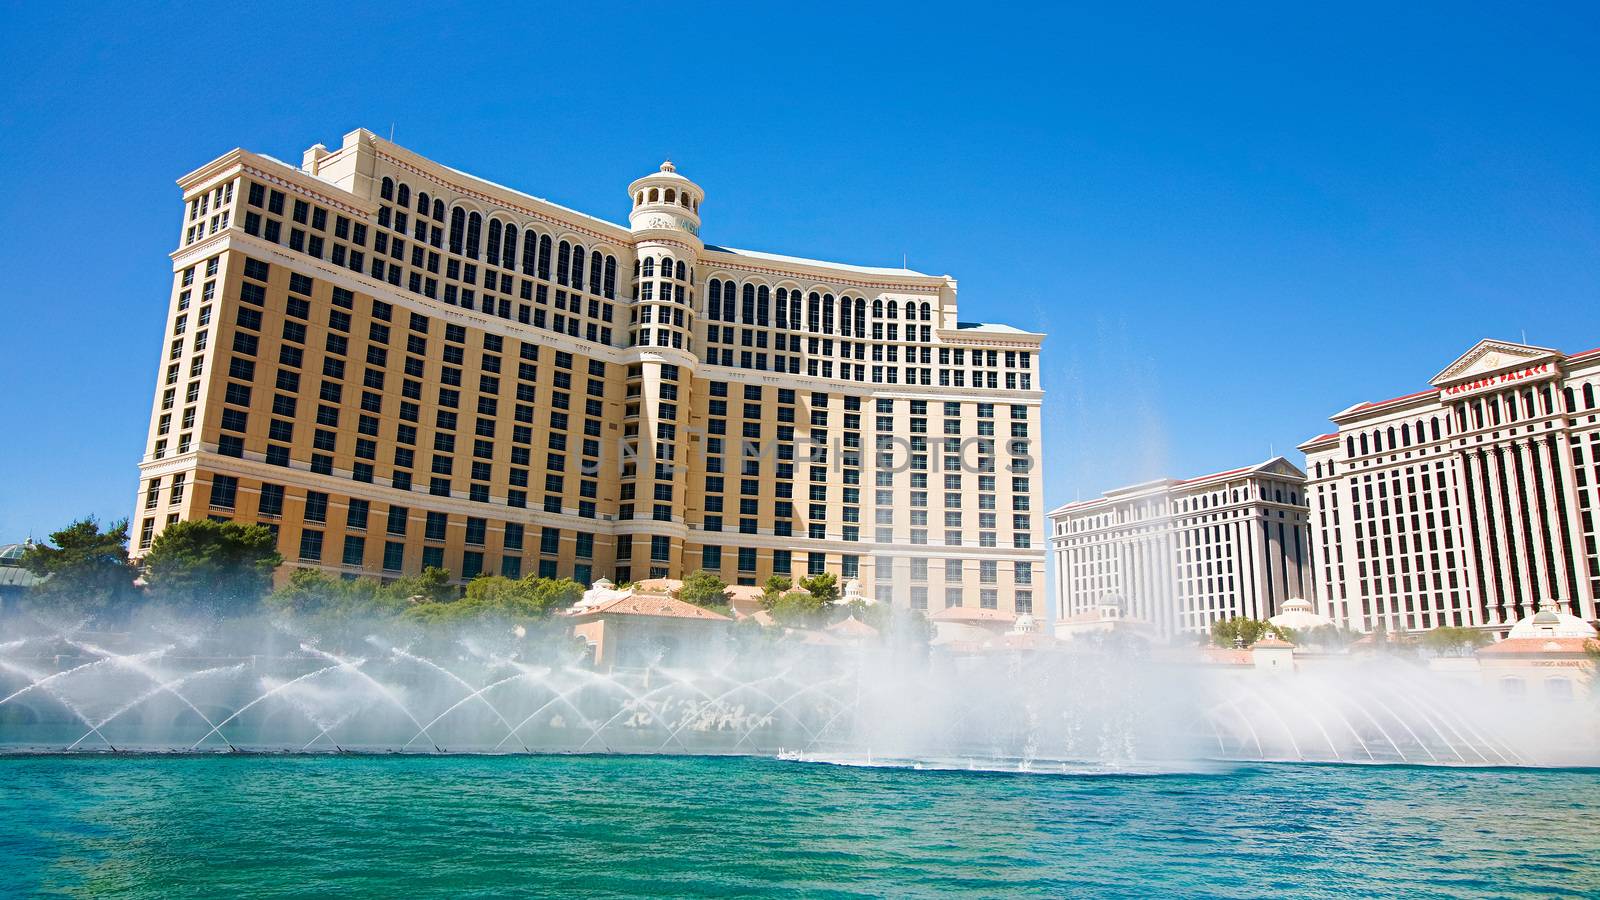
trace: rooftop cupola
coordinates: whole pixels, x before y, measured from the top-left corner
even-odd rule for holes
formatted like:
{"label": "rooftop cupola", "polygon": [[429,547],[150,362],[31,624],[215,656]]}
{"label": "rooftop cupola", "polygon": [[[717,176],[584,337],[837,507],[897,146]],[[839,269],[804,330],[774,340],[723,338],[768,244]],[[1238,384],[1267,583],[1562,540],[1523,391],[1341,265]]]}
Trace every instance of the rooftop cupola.
{"label": "rooftop cupola", "polygon": [[674,231],[698,237],[701,222],[699,210],[704,194],[699,186],[677,172],[673,163],[669,160],[662,163],[658,171],[635,180],[628,186],[631,200],[630,227],[636,233],[647,231]]}

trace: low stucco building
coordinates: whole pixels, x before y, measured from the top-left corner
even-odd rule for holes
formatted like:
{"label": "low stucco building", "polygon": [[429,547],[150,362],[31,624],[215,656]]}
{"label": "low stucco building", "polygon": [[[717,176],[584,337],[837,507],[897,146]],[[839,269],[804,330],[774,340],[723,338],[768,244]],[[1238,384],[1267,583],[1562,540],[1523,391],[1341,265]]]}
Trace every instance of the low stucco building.
{"label": "low stucco building", "polygon": [[567,613],[574,620],[573,633],[589,646],[593,666],[601,669],[678,663],[698,649],[709,647],[733,621],[729,617],[678,599],[675,595],[682,583],[667,579],[657,579],[619,590],[603,578]]}

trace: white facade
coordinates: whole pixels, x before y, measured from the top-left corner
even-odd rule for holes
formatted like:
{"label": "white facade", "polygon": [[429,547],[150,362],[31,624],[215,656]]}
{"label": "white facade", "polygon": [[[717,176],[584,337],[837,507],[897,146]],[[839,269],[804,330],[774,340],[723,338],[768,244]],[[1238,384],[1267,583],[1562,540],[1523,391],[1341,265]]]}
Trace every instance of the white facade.
{"label": "white facade", "polygon": [[1286,600],[1307,596],[1310,558],[1305,500],[1305,474],[1281,457],[1257,465],[1187,480],[1166,479],[1113,490],[1098,499],[1067,504],[1050,513],[1050,544],[1056,563],[1057,619],[1063,621],[1080,619],[1115,597],[1125,619],[1149,623],[1159,635],[1208,632],[1212,623],[1236,616],[1264,619],[1274,615]]}
{"label": "white facade", "polygon": [[1592,621],[1600,579],[1593,511],[1600,500],[1600,425],[1595,395],[1600,378],[1600,350],[1570,356],[1548,349],[1485,339],[1437,375],[1429,390],[1376,403],[1357,404],[1331,417],[1339,430],[1305,442],[1315,561],[1314,583],[1320,613],[1353,629],[1422,630],[1443,626],[1481,627],[1502,632],[1550,600]]}

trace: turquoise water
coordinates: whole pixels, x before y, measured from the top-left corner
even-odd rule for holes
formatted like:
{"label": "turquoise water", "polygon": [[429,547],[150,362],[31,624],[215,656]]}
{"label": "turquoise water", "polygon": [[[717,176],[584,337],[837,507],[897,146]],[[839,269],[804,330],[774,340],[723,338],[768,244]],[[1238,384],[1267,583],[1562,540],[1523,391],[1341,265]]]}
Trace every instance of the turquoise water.
{"label": "turquoise water", "polygon": [[84,756],[0,756],[0,896],[187,897],[408,896],[909,896],[962,894],[976,896],[1593,896],[1600,892],[1600,773],[1589,771],[1486,770],[1273,765],[1202,774],[1127,776],[1045,776],[855,768],[750,758],[571,756]]}

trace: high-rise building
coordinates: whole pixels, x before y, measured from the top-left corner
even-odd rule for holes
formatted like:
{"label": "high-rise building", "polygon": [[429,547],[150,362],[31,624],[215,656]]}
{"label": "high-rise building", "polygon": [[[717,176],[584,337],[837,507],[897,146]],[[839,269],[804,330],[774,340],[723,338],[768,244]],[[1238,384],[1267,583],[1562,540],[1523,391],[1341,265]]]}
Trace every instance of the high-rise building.
{"label": "high-rise building", "polygon": [[704,190],[667,164],[628,185],[628,225],[602,220],[454,170],[358,129],[336,151],[314,145],[298,167],[238,149],[181,178],[185,208],[136,514],[135,556],[170,522],[209,517],[269,525],[290,564],[383,578],[438,565],[465,579],[484,572],[630,580],[708,569],[737,584],[825,571],[860,581],[879,598],[920,607],[960,604],[1028,612],[1043,560],[1039,524],[1040,334],[958,319],[955,279],[905,270],[834,263],[707,245],[700,236]]}
{"label": "high-rise building", "polygon": [[1260,464],[1185,480],[1162,479],[1109,491],[1099,498],[1066,504],[1050,513],[1050,544],[1056,563],[1057,620],[1069,623],[1100,615],[1101,607],[1114,606],[1120,620],[1148,623],[1160,635],[1207,633],[1213,623],[1238,616],[1264,620],[1276,614],[1284,602],[1308,596],[1309,559],[1304,473],[1279,456]]}
{"label": "high-rise building", "polygon": [[1444,626],[1479,627],[1501,633],[1547,603],[1589,621],[1595,618],[1600,579],[1594,513],[1600,501],[1600,425],[1595,393],[1600,379],[1600,350],[1568,356],[1556,350],[1485,339],[1434,377],[1430,389],[1383,401],[1357,404],[1331,417],[1338,429],[1300,445],[1307,457],[1318,604],[1325,616],[1354,629],[1421,630]]}

